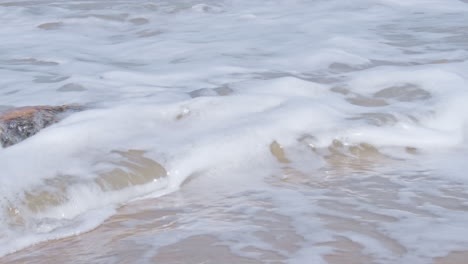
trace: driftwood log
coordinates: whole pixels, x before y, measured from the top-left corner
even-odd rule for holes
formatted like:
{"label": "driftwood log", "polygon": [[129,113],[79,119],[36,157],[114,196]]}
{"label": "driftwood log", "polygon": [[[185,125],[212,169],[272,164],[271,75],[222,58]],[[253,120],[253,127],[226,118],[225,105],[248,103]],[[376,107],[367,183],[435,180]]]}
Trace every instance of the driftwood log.
{"label": "driftwood log", "polygon": [[42,129],[59,121],[64,115],[64,113],[71,111],[77,111],[81,110],[81,107],[76,105],[64,105],[60,106],[29,106],[12,109],[0,114],[0,145],[5,148],[18,143],[23,140],[34,135]]}

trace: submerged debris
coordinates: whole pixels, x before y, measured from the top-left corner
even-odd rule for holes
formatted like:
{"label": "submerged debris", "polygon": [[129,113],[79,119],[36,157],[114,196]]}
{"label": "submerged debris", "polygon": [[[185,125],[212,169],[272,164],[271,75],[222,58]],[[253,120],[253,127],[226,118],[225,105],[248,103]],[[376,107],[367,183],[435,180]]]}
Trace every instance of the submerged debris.
{"label": "submerged debris", "polygon": [[61,114],[70,111],[78,111],[82,109],[82,107],[77,105],[63,105],[61,106],[31,106],[16,108],[10,110],[0,115],[0,143],[2,147],[7,147],[15,144],[25,139],[34,135],[42,129],[59,121]]}

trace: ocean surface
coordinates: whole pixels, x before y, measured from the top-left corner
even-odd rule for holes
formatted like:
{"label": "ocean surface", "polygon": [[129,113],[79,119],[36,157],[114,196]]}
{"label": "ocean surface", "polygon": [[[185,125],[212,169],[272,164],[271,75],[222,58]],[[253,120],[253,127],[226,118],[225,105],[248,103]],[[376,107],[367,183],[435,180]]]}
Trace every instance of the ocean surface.
{"label": "ocean surface", "polygon": [[14,146],[0,149],[0,263],[298,263],[331,264],[370,263],[467,263],[468,247],[468,1],[450,0],[22,0],[0,0],[0,112],[19,106],[78,104],[85,108]]}

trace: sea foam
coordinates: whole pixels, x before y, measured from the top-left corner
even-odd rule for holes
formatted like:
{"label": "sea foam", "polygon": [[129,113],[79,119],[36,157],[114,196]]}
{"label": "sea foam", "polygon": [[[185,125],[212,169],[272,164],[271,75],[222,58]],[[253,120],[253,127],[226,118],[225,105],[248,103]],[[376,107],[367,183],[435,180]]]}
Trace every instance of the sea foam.
{"label": "sea foam", "polygon": [[[275,252],[291,263],[324,263],[336,243],[355,243],[379,263],[421,263],[456,250],[466,250],[466,217],[459,209],[430,202],[458,184],[455,203],[462,208],[466,202],[465,164],[467,125],[467,40],[468,4],[454,0],[419,0],[297,1],[272,0],[264,1],[48,1],[16,2],[0,1],[0,109],[33,105],[77,104],[86,106],[85,111],[75,113],[18,144],[0,150],[0,255],[11,253],[38,242],[74,235],[96,228],[126,204],[175,192],[185,193],[203,206],[214,205],[195,214],[189,202],[182,202],[180,225],[186,227],[144,238],[143,242],[157,249],[196,235],[213,235],[238,256],[258,260],[262,257],[245,249],[251,247]],[[294,250],[266,242],[255,235],[269,230],[260,226],[261,214],[271,215],[291,238]],[[228,220],[210,218],[210,209],[225,215]],[[341,234],[337,230],[341,222],[354,227]],[[369,229],[358,229],[356,222],[362,221]],[[235,219],[238,213],[252,219]],[[445,190],[432,191],[438,183]],[[420,186],[412,177],[422,177]]]}

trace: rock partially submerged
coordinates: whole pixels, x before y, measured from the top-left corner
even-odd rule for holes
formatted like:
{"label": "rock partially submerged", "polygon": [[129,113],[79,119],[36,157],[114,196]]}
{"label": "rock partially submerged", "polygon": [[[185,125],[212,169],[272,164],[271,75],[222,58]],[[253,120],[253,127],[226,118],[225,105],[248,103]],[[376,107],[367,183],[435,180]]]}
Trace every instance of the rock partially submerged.
{"label": "rock partially submerged", "polygon": [[58,122],[65,112],[72,111],[78,111],[82,109],[82,107],[75,105],[63,105],[61,106],[31,106],[16,108],[10,110],[0,115],[0,143],[2,147],[7,147],[15,144],[27,138],[32,136],[44,128]]}

